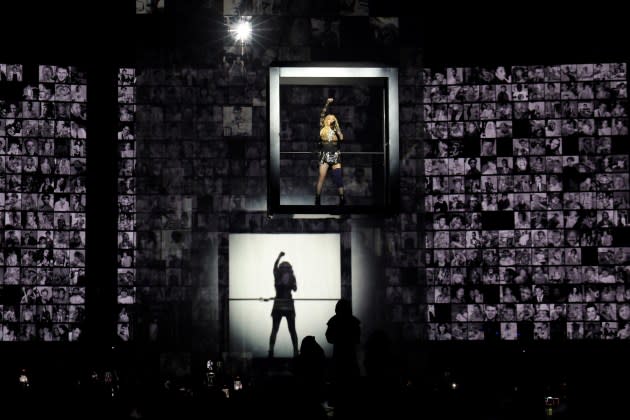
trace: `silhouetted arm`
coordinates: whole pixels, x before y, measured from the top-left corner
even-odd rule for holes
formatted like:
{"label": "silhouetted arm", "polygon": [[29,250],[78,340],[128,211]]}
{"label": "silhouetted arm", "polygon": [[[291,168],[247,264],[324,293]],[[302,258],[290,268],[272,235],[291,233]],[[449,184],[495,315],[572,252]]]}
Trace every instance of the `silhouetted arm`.
{"label": "silhouetted arm", "polygon": [[278,267],[280,259],[285,255],[285,253],[281,251],[275,261],[273,269],[274,279],[277,280],[279,272],[279,268]]}

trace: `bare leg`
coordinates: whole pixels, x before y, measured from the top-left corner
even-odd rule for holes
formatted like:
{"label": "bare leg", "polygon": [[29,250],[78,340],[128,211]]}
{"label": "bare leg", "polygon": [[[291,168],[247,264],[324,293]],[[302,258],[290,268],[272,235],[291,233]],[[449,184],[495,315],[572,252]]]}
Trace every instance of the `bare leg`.
{"label": "bare leg", "polygon": [[273,357],[275,343],[281,320],[281,316],[272,316],[273,320],[272,329],[269,342],[269,357]]}
{"label": "bare leg", "polygon": [[317,188],[316,191],[317,195],[320,195],[323,187],[329,165],[326,163],[321,163],[319,166],[319,176],[317,184]]}
{"label": "bare leg", "polygon": [[295,315],[291,316],[287,316],[288,329],[289,329],[291,339],[293,347],[293,350],[294,356],[298,356],[298,339],[295,326]]}

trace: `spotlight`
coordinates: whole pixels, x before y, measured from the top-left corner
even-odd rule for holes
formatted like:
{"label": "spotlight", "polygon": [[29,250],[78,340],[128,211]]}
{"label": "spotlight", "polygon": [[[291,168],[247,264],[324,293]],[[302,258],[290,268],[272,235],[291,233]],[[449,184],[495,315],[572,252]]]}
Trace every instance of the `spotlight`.
{"label": "spotlight", "polygon": [[232,30],[234,34],[235,39],[243,43],[248,41],[251,37],[252,31],[252,27],[250,22],[246,21],[241,21],[236,24]]}

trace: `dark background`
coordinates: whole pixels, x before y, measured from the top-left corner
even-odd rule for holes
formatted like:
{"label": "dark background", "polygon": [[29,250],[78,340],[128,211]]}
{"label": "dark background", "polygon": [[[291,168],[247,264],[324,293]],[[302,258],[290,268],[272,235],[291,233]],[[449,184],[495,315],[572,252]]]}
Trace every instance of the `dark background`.
{"label": "dark background", "polygon": [[[138,313],[159,314],[162,339],[158,342],[144,342],[140,321],[133,343],[118,343],[115,338],[116,248],[116,73],[120,66],[173,68],[215,66],[223,56],[226,33],[220,7],[209,1],[168,2],[163,14],[136,16],[133,1],[99,2],[70,1],[46,3],[19,1],[19,10],[1,10],[5,26],[0,52],[0,62],[85,65],[88,71],[88,153],[87,310],[88,322],[83,343],[1,343],[0,379],[12,382],[19,367],[30,367],[40,382],[64,381],[89,369],[115,366],[130,383],[146,383],[161,376],[160,361],[175,355],[190,355],[192,376],[201,371],[205,359],[225,352],[225,319],[220,309],[216,318],[191,313],[191,301],[138,303]],[[417,279],[419,247],[392,255],[386,243],[399,241],[407,233],[416,234],[421,245],[421,231],[402,222],[419,211],[413,177],[401,179],[401,216],[325,222],[324,228],[307,222],[277,218],[269,221],[264,213],[265,177],[254,177],[259,192],[251,196],[238,192],[238,182],[232,178],[220,194],[205,192],[202,177],[186,172],[194,158],[182,149],[175,154],[163,152],[156,157],[141,157],[149,167],[156,159],[185,170],[184,191],[170,191],[159,187],[164,177],[147,177],[138,191],[152,197],[193,196],[195,200],[194,226],[187,237],[192,249],[187,263],[180,268],[191,280],[182,286],[193,300],[205,293],[223,309],[226,287],[226,236],[231,231],[273,232],[352,231],[370,239],[365,247],[377,258],[371,258],[373,290],[368,303],[370,318],[364,320],[364,340],[375,328],[386,328],[396,349],[395,364],[405,376],[442,379],[446,368],[482,396],[510,383],[534,390],[567,379],[574,395],[585,395],[580,404],[593,409],[599,400],[611,401],[623,391],[612,383],[628,376],[627,344],[606,342],[484,343],[426,343],[403,335],[403,323],[391,319],[392,306],[385,298],[386,277]],[[340,16],[340,48],[331,50],[292,41],[287,35],[293,19],[308,16],[336,16],[332,2],[287,2],[283,14],[262,19],[260,30],[271,35],[261,43],[284,54],[312,60],[378,61],[399,66],[403,75],[418,75],[423,67],[511,64],[544,64],[628,61],[629,51],[625,41],[626,21],[618,6],[600,2],[588,9],[575,7],[556,10],[532,3],[516,11],[477,5],[461,8],[421,5],[406,1],[370,1],[370,16],[399,16],[400,32],[388,46],[372,38],[368,17]],[[241,167],[243,144],[227,139],[216,138],[232,167]],[[244,196],[254,210],[234,211],[221,203],[235,195]],[[263,118],[253,123],[262,129],[246,140],[260,145],[266,151]],[[401,135],[401,157],[405,155],[418,137]],[[227,100],[219,105],[230,105],[229,86],[223,86]],[[420,296],[419,286],[411,281],[407,286]],[[421,105],[421,91],[416,92],[414,104]],[[208,257],[214,249],[218,256],[216,264]],[[265,161],[265,154],[248,160]],[[208,283],[211,276],[218,278],[218,284]],[[359,249],[355,242],[345,249]],[[201,228],[198,220],[210,221]],[[201,141],[191,137],[192,145]]]}

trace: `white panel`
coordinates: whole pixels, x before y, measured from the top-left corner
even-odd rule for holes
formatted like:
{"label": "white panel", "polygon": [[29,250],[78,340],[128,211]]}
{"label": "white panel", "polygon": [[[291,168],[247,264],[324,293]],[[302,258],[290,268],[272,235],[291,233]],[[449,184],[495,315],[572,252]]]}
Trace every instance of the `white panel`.
{"label": "white panel", "polygon": [[[272,301],[265,302],[251,301],[231,301],[229,309],[230,341],[230,352],[252,352],[254,357],[266,357],[268,353],[269,339],[272,326],[271,310],[273,305]],[[328,344],[325,339],[326,323],[334,314],[336,301],[295,301],[295,308],[296,314],[295,321],[299,347],[303,338],[308,335],[315,336],[317,342],[322,346],[328,357],[332,356],[332,345]],[[286,318],[283,318],[277,335],[274,351],[274,357],[293,357],[292,345],[287,325]]]}
{"label": "white panel", "polygon": [[391,76],[390,69],[386,68],[366,67],[284,67],[280,69],[280,78],[290,77],[321,78],[332,77],[363,78],[371,78],[386,77]]}
{"label": "white panel", "polygon": [[273,269],[274,263],[281,250],[287,254],[280,260],[291,262],[297,282],[297,291],[293,293],[293,299],[304,298],[325,298],[336,299],[340,298],[341,267],[340,246],[340,234],[231,234],[229,238],[229,299],[271,297],[275,296]]}

